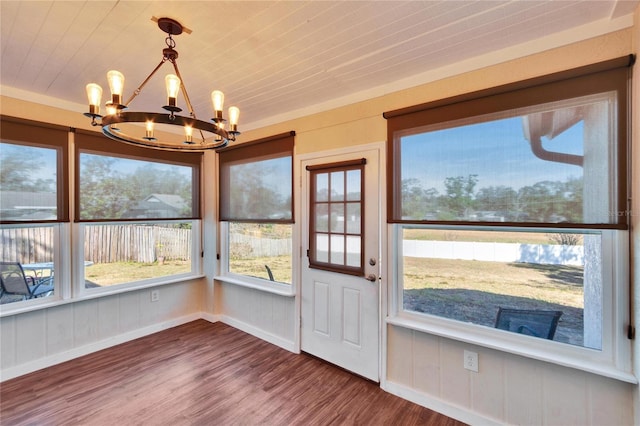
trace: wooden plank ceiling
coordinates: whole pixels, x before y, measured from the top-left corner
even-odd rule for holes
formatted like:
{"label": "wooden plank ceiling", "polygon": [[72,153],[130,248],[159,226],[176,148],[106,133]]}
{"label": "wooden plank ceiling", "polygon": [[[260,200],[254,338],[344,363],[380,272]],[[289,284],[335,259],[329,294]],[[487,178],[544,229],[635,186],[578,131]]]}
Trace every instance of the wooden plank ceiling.
{"label": "wooden plank ceiling", "polygon": [[[226,94],[226,106],[235,105],[241,108],[241,127],[250,128],[348,102],[385,93],[404,80],[419,82],[416,77],[436,69],[585,25],[608,25],[628,18],[640,2],[615,0],[537,1],[208,1],[4,1],[0,2],[1,53],[0,88],[4,94],[19,97],[37,94],[45,104],[49,98],[64,100],[80,113],[86,109],[85,83],[96,82],[104,87],[107,96],[106,70],[117,69],[125,74],[125,100],[161,60],[166,37],[151,17],[169,17],[177,20],[193,32],[175,36],[179,67],[198,118],[207,119],[211,117],[210,92],[218,88]],[[163,75],[171,71],[170,64],[166,64],[132,104],[132,108],[159,111],[164,102]]]}

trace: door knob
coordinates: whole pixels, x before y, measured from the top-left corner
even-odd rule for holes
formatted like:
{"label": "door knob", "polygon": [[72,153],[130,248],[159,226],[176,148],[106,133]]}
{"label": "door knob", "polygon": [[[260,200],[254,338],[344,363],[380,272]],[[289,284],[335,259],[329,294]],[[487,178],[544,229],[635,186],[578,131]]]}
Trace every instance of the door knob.
{"label": "door knob", "polygon": [[375,264],[377,263],[375,258],[370,258],[369,263],[369,265],[373,266],[377,265]]}
{"label": "door knob", "polygon": [[375,274],[370,274],[365,277],[368,281],[374,282],[378,279],[377,278]]}

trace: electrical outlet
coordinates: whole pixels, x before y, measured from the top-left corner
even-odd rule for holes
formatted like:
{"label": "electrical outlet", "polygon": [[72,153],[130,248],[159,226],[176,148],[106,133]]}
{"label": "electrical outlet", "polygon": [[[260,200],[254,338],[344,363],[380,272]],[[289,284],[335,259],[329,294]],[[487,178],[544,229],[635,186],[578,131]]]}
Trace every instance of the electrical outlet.
{"label": "electrical outlet", "polygon": [[471,371],[478,372],[478,353],[465,350],[464,351],[464,368]]}
{"label": "electrical outlet", "polygon": [[160,296],[159,295],[159,290],[152,290],[151,293],[151,302],[155,302],[159,301]]}

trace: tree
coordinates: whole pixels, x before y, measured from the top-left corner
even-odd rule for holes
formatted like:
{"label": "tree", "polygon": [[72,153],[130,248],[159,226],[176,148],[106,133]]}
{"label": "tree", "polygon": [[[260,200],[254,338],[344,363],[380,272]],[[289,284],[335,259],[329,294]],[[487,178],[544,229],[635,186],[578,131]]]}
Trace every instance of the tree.
{"label": "tree", "polygon": [[109,218],[120,218],[124,212],[134,205],[135,201],[130,198],[131,188],[125,177],[120,176],[112,167],[116,159],[109,157],[92,155],[85,158],[81,163],[80,210],[82,219]]}
{"label": "tree", "polygon": [[480,188],[475,195],[475,202],[474,207],[478,210],[500,212],[504,215],[512,212],[517,211],[517,192],[512,188],[504,186],[490,186],[488,187]]}
{"label": "tree", "polygon": [[446,191],[446,196],[444,200],[449,211],[452,214],[457,218],[464,218],[468,213],[474,202],[473,195],[475,186],[478,180],[476,174],[472,174],[465,177],[461,176],[455,177],[450,177],[446,178],[444,183]]}
{"label": "tree", "polygon": [[403,179],[401,191],[402,195],[402,216],[407,218],[416,219],[423,219],[436,212],[438,203],[438,191],[434,188],[424,190],[419,180],[414,178]]}
{"label": "tree", "polygon": [[3,191],[32,192],[56,192],[55,179],[44,179],[40,178],[34,179],[34,176],[37,171],[42,169],[42,156],[38,151],[33,149],[29,150],[29,155],[25,155],[24,150],[20,147],[14,149],[4,145],[0,154],[0,186]]}

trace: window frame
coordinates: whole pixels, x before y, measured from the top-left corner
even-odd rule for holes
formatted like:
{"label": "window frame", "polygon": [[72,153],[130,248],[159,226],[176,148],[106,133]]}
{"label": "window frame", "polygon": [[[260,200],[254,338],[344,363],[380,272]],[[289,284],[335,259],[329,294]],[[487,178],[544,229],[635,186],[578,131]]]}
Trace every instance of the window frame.
{"label": "window frame", "polygon": [[[200,201],[200,188],[203,153],[171,152],[151,149],[120,143],[115,144],[109,139],[98,133],[76,130],[75,135],[75,148],[74,152],[75,166],[74,180],[75,184],[75,193],[74,242],[76,264],[73,275],[79,278],[74,282],[74,294],[81,298],[94,297],[98,295],[105,295],[202,277],[202,209]],[[80,219],[80,182],[81,176],[80,155],[84,153],[92,154],[157,163],[192,167],[192,211],[190,217],[178,218],[132,218],[118,219],[114,218],[100,219]],[[169,275],[155,278],[126,282],[107,287],[86,289],[84,283],[85,279],[84,262],[84,230],[87,226],[100,224],[107,225],[164,223],[168,224],[181,222],[192,222],[191,259],[191,272]]]}
{"label": "window frame", "polygon": [[[217,152],[218,180],[218,205],[219,251],[218,255],[219,263],[218,272],[214,279],[221,282],[241,286],[288,297],[294,297],[296,293],[295,277],[299,268],[299,263],[295,254],[296,247],[299,247],[297,234],[295,226],[295,184],[296,168],[294,148],[295,136],[295,130],[284,133],[255,140],[221,150]],[[251,158],[255,158],[259,161],[268,157],[284,156],[283,152],[291,156],[291,219],[248,218],[244,217],[235,218],[223,204],[229,202],[225,192],[230,180],[225,175],[225,163],[231,164],[241,160],[248,163]],[[288,284],[231,272],[229,267],[230,255],[229,235],[231,222],[261,224],[290,224],[292,228],[292,283]]]}
{"label": "window frame", "polygon": [[[602,349],[598,350],[514,333],[428,314],[404,310],[403,305],[402,264],[401,252],[403,224],[388,224],[390,252],[395,253],[389,261],[392,288],[389,314],[386,323],[492,349],[573,368],[631,383],[639,383],[632,372],[631,359],[631,340],[627,339],[622,325],[630,321],[626,308],[629,295],[628,287],[623,284],[629,281],[629,231],[611,230],[602,230],[603,278],[605,282],[609,279],[614,285],[603,285],[603,302]],[[496,230],[490,226],[471,226],[417,225],[429,228],[445,229]],[[532,232],[532,227],[505,227],[505,231]],[[556,228],[535,228],[542,232]]]}
{"label": "window frame", "polygon": [[[391,273],[391,292],[388,323],[468,343],[582,370],[632,383],[638,383],[638,379],[633,375],[631,361],[631,341],[627,336],[630,318],[630,254],[628,208],[630,183],[629,146],[630,95],[628,89],[634,57],[632,55],[570,70],[384,113],[387,123],[388,137],[387,142],[388,154],[387,204],[390,258],[388,262]],[[401,194],[399,140],[398,135],[404,131],[427,126],[572,98],[613,91],[617,94],[617,113],[614,125],[617,138],[614,142],[618,161],[616,165],[618,190],[617,197],[617,223],[601,224],[518,222],[492,222],[421,220],[403,220],[401,209]],[[602,350],[597,350],[529,337],[437,316],[407,311],[403,309],[402,259],[402,225],[413,225],[421,227],[442,227],[454,229],[514,230],[523,232],[540,231],[556,231],[571,228],[578,230],[599,230],[602,234],[602,261],[604,282],[612,284],[603,286]]]}
{"label": "window frame", "polygon": [[132,290],[136,290],[200,278],[204,276],[202,269],[201,246],[202,224],[200,219],[184,219],[178,220],[172,219],[170,220],[141,220],[102,222],[91,222],[87,221],[74,224],[74,245],[77,249],[77,259],[84,259],[84,246],[85,228],[94,225],[152,224],[157,223],[161,224],[190,222],[192,226],[191,253],[191,271],[189,272],[120,283],[109,286],[90,288],[85,288],[85,266],[83,261],[79,260],[75,265],[74,274],[78,279],[74,281],[74,295],[81,299],[88,299],[108,295],[116,294]]}
{"label": "window frame", "polygon": [[53,276],[54,294],[46,297],[20,301],[1,305],[0,310],[0,317],[26,312],[58,304],[63,300],[71,297],[69,287],[63,284],[69,276],[69,261],[71,254],[71,249],[68,238],[70,228],[69,215],[69,128],[61,126],[8,116],[0,114],[0,142],[29,147],[52,149],[56,150],[56,219],[50,220],[25,221],[21,220],[0,220],[0,225],[3,229],[51,227],[53,234],[53,245],[52,252],[54,267],[59,273]]}

